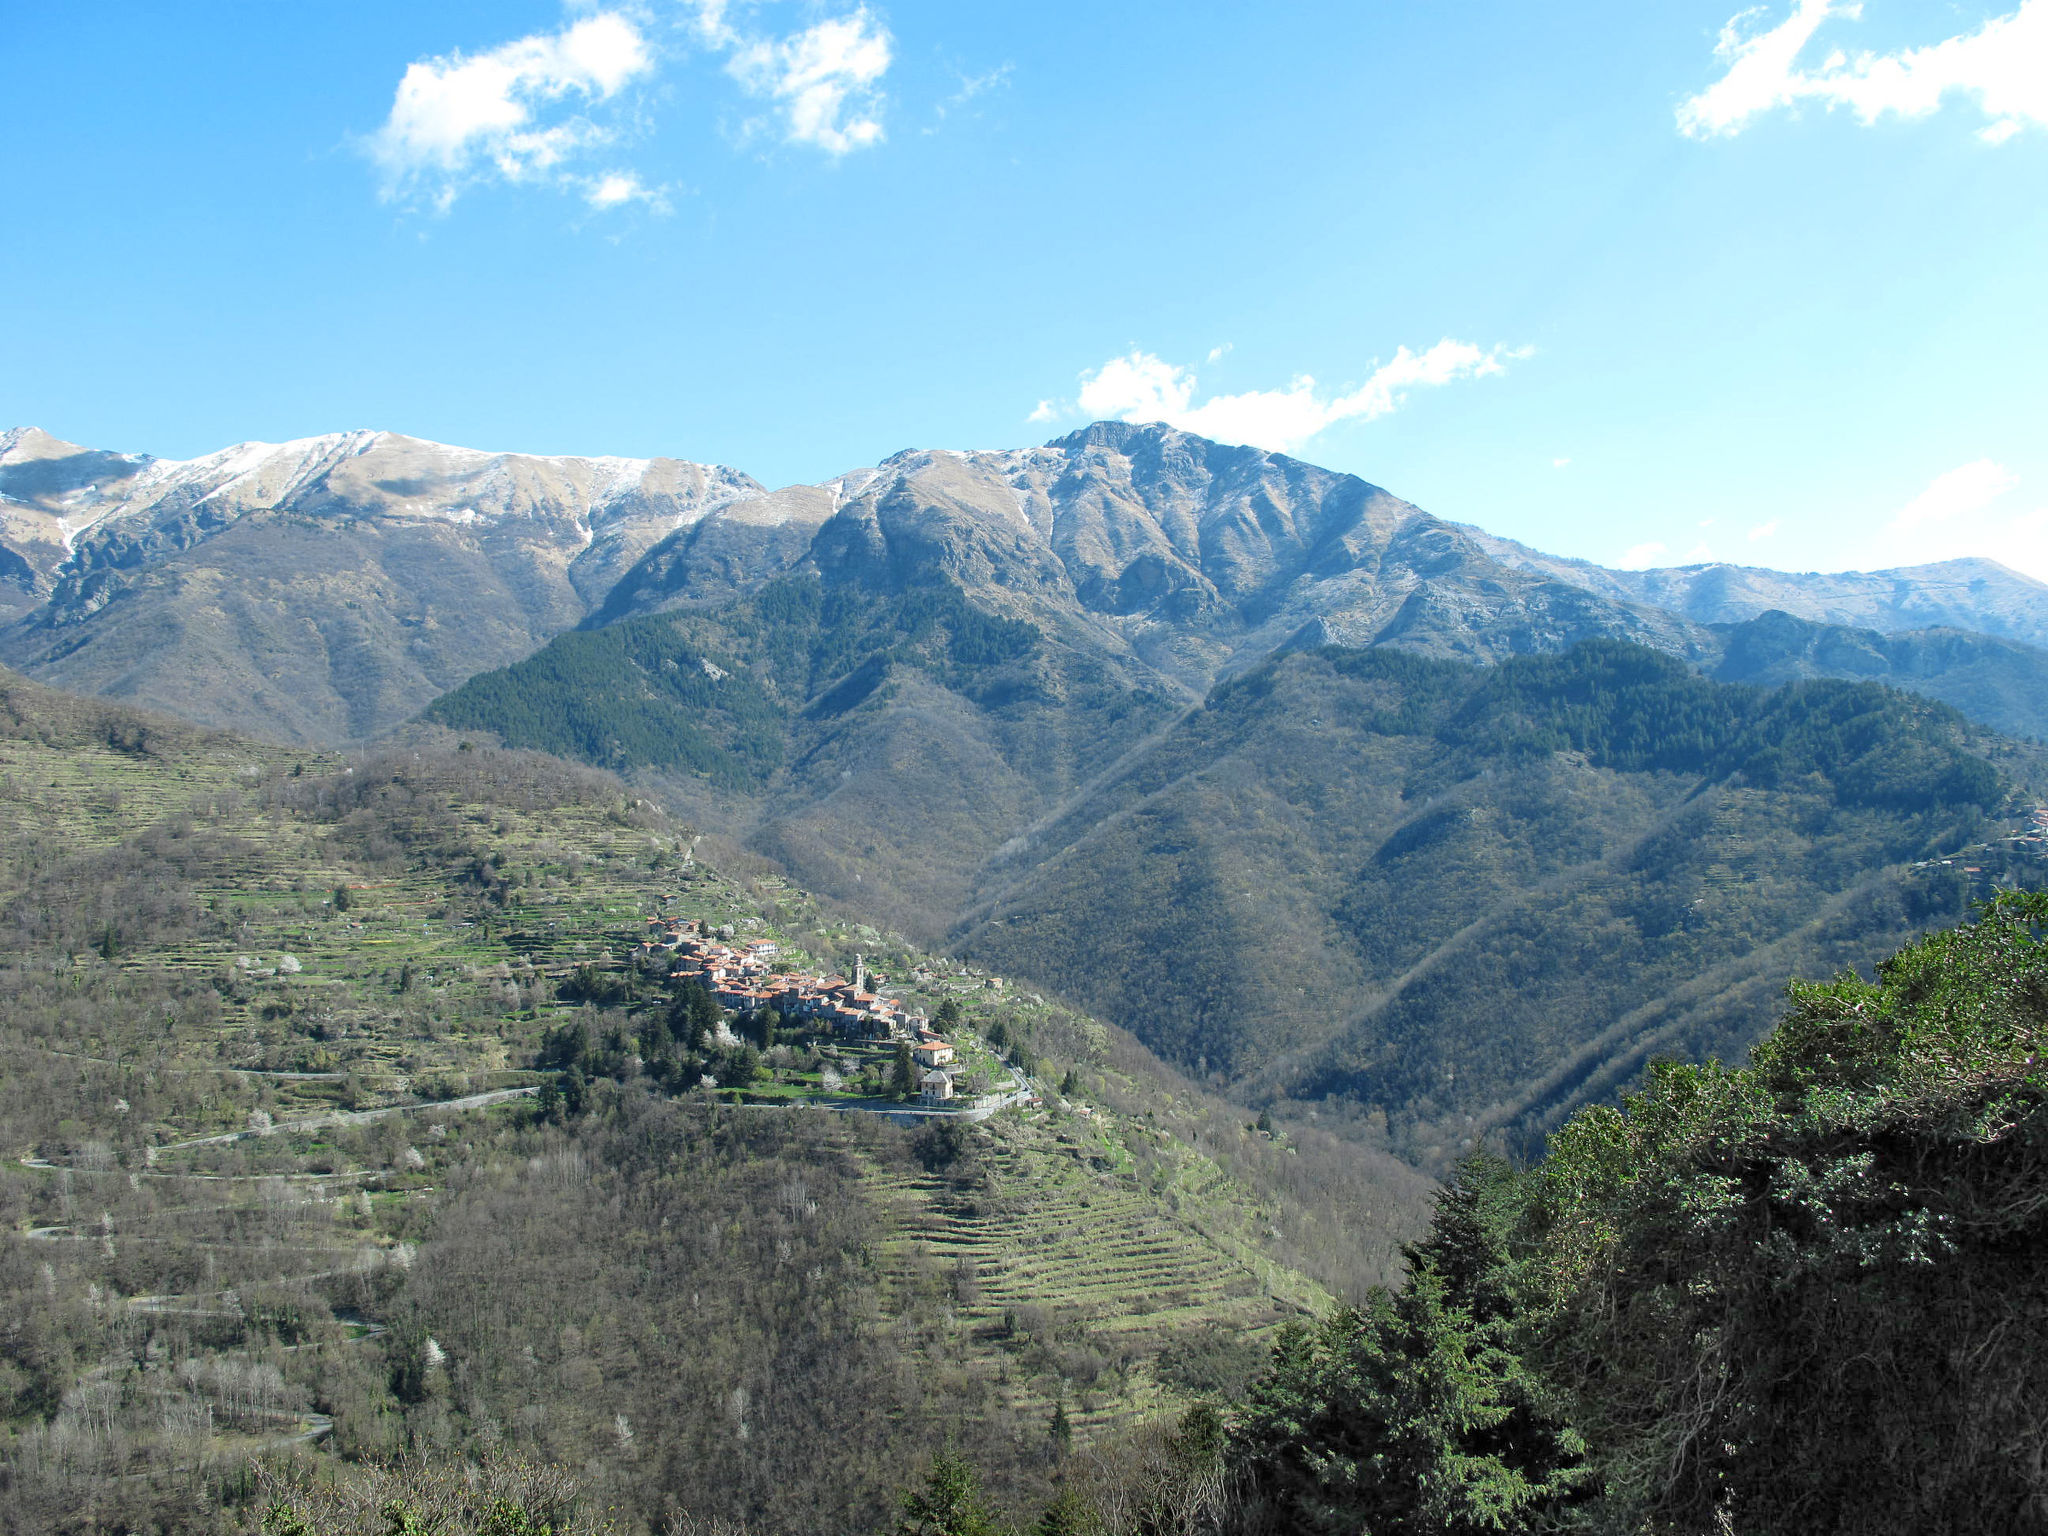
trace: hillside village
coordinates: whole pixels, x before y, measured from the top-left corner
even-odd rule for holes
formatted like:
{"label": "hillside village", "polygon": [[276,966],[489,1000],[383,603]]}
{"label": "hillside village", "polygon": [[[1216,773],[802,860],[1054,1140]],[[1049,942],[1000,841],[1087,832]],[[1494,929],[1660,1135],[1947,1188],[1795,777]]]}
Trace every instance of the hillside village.
{"label": "hillside village", "polygon": [[[676,980],[698,982],[722,1008],[738,1014],[771,1011],[849,1041],[907,1044],[919,1077],[919,1101],[924,1107],[945,1106],[955,1099],[957,1084],[946,1069],[957,1060],[957,1048],[934,1029],[928,1016],[909,1010],[900,999],[881,993],[887,977],[867,969],[864,957],[857,957],[853,977],[778,969],[783,947],[773,939],[722,941],[708,919],[650,918],[648,935],[636,948],[633,959],[644,969],[653,968]],[[1001,989],[1001,978],[989,978],[990,987]]]}

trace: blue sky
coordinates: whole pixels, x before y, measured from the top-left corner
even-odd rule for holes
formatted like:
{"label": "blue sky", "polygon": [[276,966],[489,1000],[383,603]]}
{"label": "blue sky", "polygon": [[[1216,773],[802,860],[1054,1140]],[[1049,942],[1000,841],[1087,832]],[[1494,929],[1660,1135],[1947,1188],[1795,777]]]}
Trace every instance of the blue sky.
{"label": "blue sky", "polygon": [[1796,0],[1637,3],[1183,4],[644,3],[0,4],[13,202],[0,243],[10,314],[0,346],[0,425],[31,423],[88,444],[183,458],[230,443],[373,425],[475,447],[716,459],[775,483],[818,479],[910,446],[997,447],[1047,440],[1097,414],[1160,417],[1359,473],[1440,514],[1609,564],[1722,560],[1828,570],[1986,553],[2048,580],[2048,1]]}

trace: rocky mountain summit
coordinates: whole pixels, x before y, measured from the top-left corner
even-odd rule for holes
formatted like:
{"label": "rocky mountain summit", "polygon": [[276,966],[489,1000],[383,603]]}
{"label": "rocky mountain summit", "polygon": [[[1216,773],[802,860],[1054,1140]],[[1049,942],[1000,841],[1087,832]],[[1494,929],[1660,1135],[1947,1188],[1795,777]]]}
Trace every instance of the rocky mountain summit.
{"label": "rocky mountain summit", "polygon": [[[557,457],[481,452],[372,430],[232,448],[184,462],[86,449],[27,427],[0,436],[0,658],[57,687],[133,699],[207,722],[314,745],[357,740],[389,730],[468,677],[520,659],[559,633],[675,608],[715,608],[794,573],[883,593],[943,577],[987,611],[1063,637],[1121,685],[1188,702],[1279,649],[1379,645],[1472,662],[1563,651],[1587,637],[1631,639],[1712,669],[1728,643],[1713,627],[1780,610],[1810,622],[1891,633],[1939,624],[2024,645],[1995,664],[2026,679],[1997,687],[2000,728],[2048,730],[2033,712],[2037,642],[2048,638],[2048,588],[1985,560],[1828,577],[1719,566],[1630,573],[1554,557],[1439,518],[1358,477],[1161,427],[1102,422],[1037,448],[997,452],[909,451],[819,484],[770,490],[738,470],[683,460]],[[1893,679],[1943,698],[1944,665],[1886,666]],[[1826,656],[1860,648],[1831,642],[1804,650],[1799,671],[1830,675]],[[1847,675],[1874,676],[1865,656]]]}
{"label": "rocky mountain summit", "polygon": [[[1695,657],[1712,649],[1708,636],[1652,607],[1590,595],[1579,584],[1495,562],[1468,533],[1361,479],[1255,449],[1223,445],[1168,428],[1101,422],[1039,448],[999,452],[911,451],[830,483],[835,506],[798,565],[828,579],[891,591],[941,573],[997,612],[1074,632],[1135,668],[1198,695],[1218,678],[1290,644],[1397,644],[1429,654],[1483,661],[1523,652],[1560,650],[1591,634],[1630,638]],[[648,555],[605,605],[606,621],[726,593],[733,587],[724,549],[705,559],[703,532],[681,529]]]}
{"label": "rocky mountain summit", "polygon": [[[384,432],[356,431],[276,444],[246,443],[186,462],[86,450],[29,427],[0,435],[0,604],[14,612],[0,652],[53,685],[161,705],[193,718],[302,742],[354,740],[389,727],[474,672],[512,660],[589,615],[645,550],[683,525],[721,520],[736,504],[776,504],[752,478],[724,467],[664,459],[544,457],[460,449]],[[751,525],[774,518],[748,505]]]}

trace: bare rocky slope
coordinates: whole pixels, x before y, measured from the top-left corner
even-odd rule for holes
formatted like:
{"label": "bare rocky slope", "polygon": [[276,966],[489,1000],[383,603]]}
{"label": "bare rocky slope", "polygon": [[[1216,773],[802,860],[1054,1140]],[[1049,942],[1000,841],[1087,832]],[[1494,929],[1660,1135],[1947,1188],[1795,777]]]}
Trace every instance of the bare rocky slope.
{"label": "bare rocky slope", "polygon": [[[796,570],[883,589],[940,572],[990,610],[1060,632],[1129,684],[1192,703],[1214,683],[1289,645],[1382,645],[1473,661],[1562,650],[1587,637],[1627,638],[1713,668],[1727,643],[1709,627],[1780,610],[1819,624],[1891,632],[1943,625],[2029,647],[1956,659],[1953,646],[1885,670],[1900,685],[1988,709],[1999,728],[2048,734],[2034,699],[2034,644],[2048,637],[2048,588],[1985,561],[1964,561],[1900,572],[1794,575],[1721,566],[1625,573],[1555,557],[1440,519],[1357,477],[1159,427],[1100,423],[1042,447],[988,454],[913,450],[820,484],[771,491],[738,470],[686,461],[484,453],[371,430],[232,448],[184,462],[79,447],[29,427],[0,435],[0,658],[51,684],[170,709],[194,719],[312,745],[375,737],[472,675],[517,660],[560,632],[674,607],[716,607]],[[1859,643],[1808,645],[1795,665],[1824,673]],[[1943,691],[1954,666],[1999,674]],[[1871,675],[1865,654],[1843,675]]]}
{"label": "bare rocky slope", "polygon": [[245,444],[187,462],[86,451],[29,428],[0,435],[0,603],[15,616],[0,638],[4,658],[51,685],[163,707],[197,720],[316,745],[359,739],[390,727],[475,672],[513,660],[590,614],[644,551],[683,525],[744,526],[772,544],[785,520],[802,520],[819,497],[773,497],[737,471],[683,461],[544,457],[463,450],[383,432],[348,432],[282,444]]}

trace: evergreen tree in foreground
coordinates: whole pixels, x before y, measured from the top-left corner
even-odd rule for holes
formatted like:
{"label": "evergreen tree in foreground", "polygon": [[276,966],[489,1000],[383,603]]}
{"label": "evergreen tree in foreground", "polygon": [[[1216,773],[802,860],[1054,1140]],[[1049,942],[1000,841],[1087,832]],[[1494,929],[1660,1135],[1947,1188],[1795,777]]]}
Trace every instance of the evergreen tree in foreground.
{"label": "evergreen tree in foreground", "polygon": [[1309,1532],[1654,1531],[1669,1536],[1957,1533],[2048,1529],[2048,1396],[2038,1364],[2048,1357],[2048,923],[2048,893],[2003,896],[1974,923],[1909,946],[1864,980],[1794,985],[1788,1016],[1742,1068],[1660,1064],[1620,1106],[1583,1109],[1556,1134],[1546,1161],[1525,1173],[1485,1158],[1466,1163],[1440,1201],[1431,1235],[1408,1250],[1409,1282],[1311,1328],[1288,1328],[1235,1424],[1231,1451],[1248,1529]]}
{"label": "evergreen tree in foreground", "polygon": [[978,1477],[970,1462],[949,1448],[938,1453],[922,1486],[908,1491],[903,1498],[904,1514],[896,1529],[896,1536],[995,1536],[998,1527],[983,1498]]}
{"label": "evergreen tree in foreground", "polygon": [[1049,1503],[1032,1528],[1032,1536],[1099,1536],[1103,1529],[1092,1503],[1075,1488],[1064,1488]]}
{"label": "evergreen tree in foreground", "polygon": [[1287,1531],[1456,1533],[1523,1529],[1534,1517],[1562,1504],[1584,1480],[1583,1442],[1562,1418],[1559,1403],[1519,1352],[1520,1281],[1503,1226],[1515,1216],[1513,1171],[1495,1160],[1469,1161],[1442,1197],[1430,1238],[1407,1249],[1410,1278],[1398,1295],[1376,1290],[1362,1307],[1344,1308],[1315,1328],[1284,1328],[1268,1373],[1255,1385],[1236,1426],[1235,1461],[1248,1482],[1253,1516]]}

